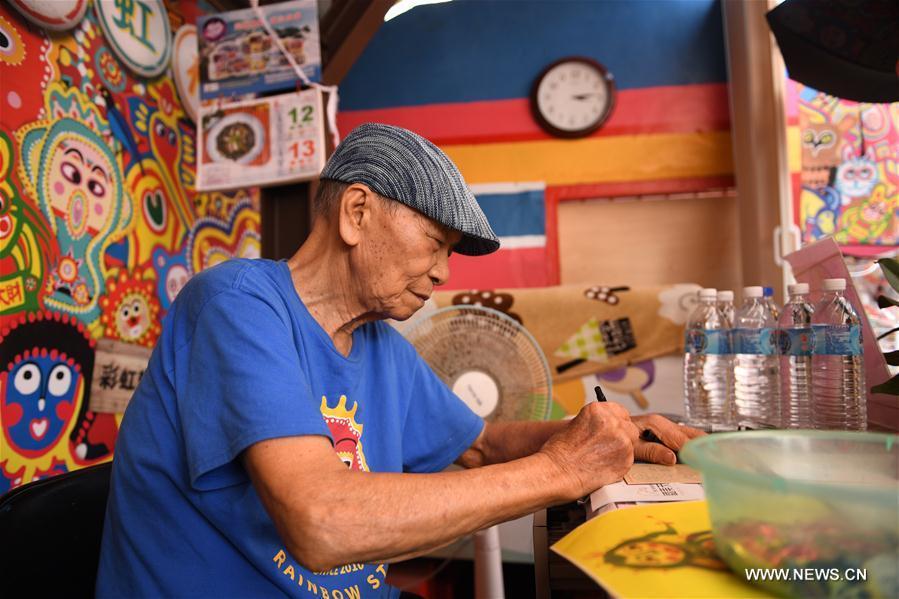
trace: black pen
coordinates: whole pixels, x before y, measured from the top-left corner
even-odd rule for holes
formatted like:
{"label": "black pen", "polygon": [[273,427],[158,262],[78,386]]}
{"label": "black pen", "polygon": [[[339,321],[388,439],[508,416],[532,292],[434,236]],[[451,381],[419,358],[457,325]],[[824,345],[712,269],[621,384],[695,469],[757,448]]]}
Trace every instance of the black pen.
{"label": "black pen", "polygon": [[[640,434],[640,439],[644,441],[664,444],[660,438],[650,429],[645,429]],[[607,399],[604,394],[599,385],[594,387],[597,403],[598,402],[607,402]]]}

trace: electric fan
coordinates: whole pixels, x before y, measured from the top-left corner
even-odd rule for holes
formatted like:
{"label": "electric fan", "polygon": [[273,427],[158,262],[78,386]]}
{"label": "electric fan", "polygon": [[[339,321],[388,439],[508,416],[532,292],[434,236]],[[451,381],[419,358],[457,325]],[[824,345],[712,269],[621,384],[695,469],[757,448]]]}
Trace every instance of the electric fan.
{"label": "electric fan", "polygon": [[[551,375],[545,356],[531,334],[519,323],[502,312],[479,306],[460,305],[440,309],[423,318],[404,331],[405,335],[436,374],[476,413],[487,421],[514,420],[546,420],[551,408]],[[477,599],[500,599],[504,597],[501,554],[498,530],[496,526],[475,533],[475,573],[476,595]]]}

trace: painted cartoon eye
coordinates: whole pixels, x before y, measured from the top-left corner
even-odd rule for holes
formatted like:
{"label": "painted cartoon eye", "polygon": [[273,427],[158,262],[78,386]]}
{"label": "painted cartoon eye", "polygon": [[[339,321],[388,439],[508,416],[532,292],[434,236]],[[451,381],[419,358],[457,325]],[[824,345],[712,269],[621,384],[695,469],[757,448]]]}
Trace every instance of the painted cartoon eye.
{"label": "painted cartoon eye", "polygon": [[140,313],[140,306],[139,302],[135,301],[132,305],[132,313],[136,315]]}
{"label": "painted cartoon eye", "polygon": [[36,392],[40,386],[41,376],[40,370],[36,364],[30,363],[26,363],[17,371],[14,381],[14,386],[17,391],[23,395],[30,395]]}
{"label": "painted cartoon eye", "polygon": [[858,169],[858,177],[861,179],[868,180],[873,177],[873,170],[866,168],[864,169]]}
{"label": "painted cartoon eye", "polygon": [[91,193],[96,197],[104,197],[106,189],[103,184],[96,180],[92,179],[88,181],[87,186]]}
{"label": "painted cartoon eye", "polygon": [[170,144],[174,146],[176,143],[176,136],[174,130],[169,129],[168,134],[168,140]]}
{"label": "painted cartoon eye", "polygon": [[70,182],[76,185],[80,184],[82,179],[80,170],[76,166],[69,162],[63,162],[60,168],[62,176]]}
{"label": "painted cartoon eye", "polygon": [[802,134],[802,139],[803,143],[808,144],[813,144],[815,140],[815,133],[811,130],[807,130]]}
{"label": "painted cartoon eye", "polygon": [[828,144],[833,141],[834,137],[833,133],[832,133],[828,131],[823,133],[822,132],[821,138],[820,136],[819,142],[823,144]]}
{"label": "painted cartoon eye", "polygon": [[70,389],[72,382],[72,372],[68,365],[61,364],[57,364],[51,371],[49,376],[48,389],[49,394],[58,397],[65,395]]}
{"label": "painted cartoon eye", "polygon": [[854,180],[856,177],[856,173],[855,169],[850,168],[845,170],[845,178],[850,180]]}
{"label": "painted cartoon eye", "polygon": [[122,314],[126,319],[129,315],[130,313],[129,306],[128,308],[127,306],[122,308]]}

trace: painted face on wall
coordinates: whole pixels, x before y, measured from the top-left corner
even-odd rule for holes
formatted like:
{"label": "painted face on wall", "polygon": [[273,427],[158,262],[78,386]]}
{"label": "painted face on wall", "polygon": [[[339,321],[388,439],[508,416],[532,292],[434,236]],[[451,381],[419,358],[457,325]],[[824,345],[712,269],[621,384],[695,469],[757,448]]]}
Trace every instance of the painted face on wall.
{"label": "painted face on wall", "polygon": [[79,440],[91,428],[85,423],[94,361],[94,344],[82,325],[74,318],[66,314],[39,311],[9,319],[7,326],[0,333],[0,430],[0,489],[15,487],[48,473],[70,470],[83,463],[76,454]]}
{"label": "painted face on wall", "polygon": [[190,275],[183,254],[175,254],[167,252],[163,247],[156,247],[153,251],[153,268],[156,274],[157,286],[157,293],[162,309],[167,310],[189,279]]}
{"label": "painted face on wall", "polygon": [[[123,191],[121,170],[106,142],[97,131],[107,130],[108,126],[93,106],[76,90],[50,86],[47,112],[58,118],[50,121],[38,121],[21,128],[16,134],[20,141],[20,175],[49,223],[59,245],[60,257],[51,267],[45,286],[47,294],[44,301],[48,308],[74,314],[85,323],[93,322],[99,316],[98,297],[104,293],[104,271],[103,254],[112,242],[123,235],[131,218],[131,203]],[[79,120],[64,115],[77,115]]]}
{"label": "painted face on wall", "polygon": [[23,455],[30,456],[40,455],[57,443],[73,417],[75,399],[83,382],[80,372],[73,359],[55,350],[36,349],[21,356],[8,371],[0,374],[0,385],[6,390],[0,397],[5,433],[13,448]]}
{"label": "painted face on wall", "polygon": [[837,170],[835,185],[842,194],[851,198],[868,196],[878,181],[876,166],[874,162],[866,158],[854,158],[840,165]]}
{"label": "painted face on wall", "polygon": [[107,153],[103,152],[94,141],[74,135],[63,135],[58,138],[54,146],[49,149],[49,159],[42,192],[46,194],[54,216],[65,227],[70,238],[76,241],[87,235],[92,237],[108,231],[110,223],[114,216],[112,208],[115,201],[113,179],[115,168]]}
{"label": "painted face on wall", "polygon": [[115,319],[120,338],[127,342],[137,340],[146,332],[150,325],[149,316],[150,310],[146,299],[141,295],[135,293],[125,297],[118,308]]}

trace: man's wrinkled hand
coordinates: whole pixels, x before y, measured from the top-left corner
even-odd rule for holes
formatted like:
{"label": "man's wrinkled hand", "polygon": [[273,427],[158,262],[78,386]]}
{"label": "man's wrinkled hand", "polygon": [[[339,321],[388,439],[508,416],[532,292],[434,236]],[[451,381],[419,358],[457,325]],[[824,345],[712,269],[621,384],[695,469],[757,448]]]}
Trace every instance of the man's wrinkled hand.
{"label": "man's wrinkled hand", "polygon": [[625,409],[620,404],[594,402],[584,406],[573,420],[562,430],[551,437],[542,447],[539,452],[549,457],[560,473],[560,482],[564,487],[569,498],[574,499],[584,496],[604,485],[620,480],[634,462],[634,448],[639,432]]}
{"label": "man's wrinkled hand", "polygon": [[673,465],[678,461],[675,452],[680,450],[690,439],[705,435],[703,431],[687,426],[679,425],[658,414],[631,416],[632,421],[636,426],[641,434],[645,431],[651,431],[660,442],[650,442],[638,438],[634,447],[635,459],[665,465]]}

